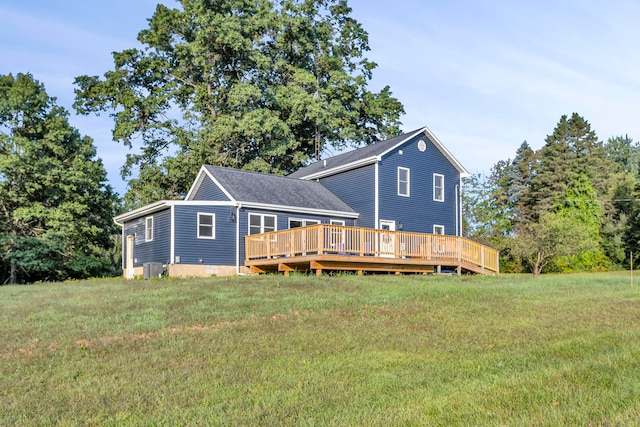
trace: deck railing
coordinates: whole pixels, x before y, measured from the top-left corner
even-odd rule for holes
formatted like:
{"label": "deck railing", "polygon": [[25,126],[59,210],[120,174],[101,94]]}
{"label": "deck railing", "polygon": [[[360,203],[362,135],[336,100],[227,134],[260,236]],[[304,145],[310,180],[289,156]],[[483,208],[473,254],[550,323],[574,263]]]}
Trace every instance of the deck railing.
{"label": "deck railing", "polygon": [[322,224],[261,234],[245,236],[246,260],[253,260],[304,256],[318,254],[331,254],[349,256],[367,256],[397,258],[411,258],[436,261],[442,260],[444,264],[449,263],[453,265],[471,264],[494,273],[499,273],[499,253],[495,250],[462,237],[375,229]]}

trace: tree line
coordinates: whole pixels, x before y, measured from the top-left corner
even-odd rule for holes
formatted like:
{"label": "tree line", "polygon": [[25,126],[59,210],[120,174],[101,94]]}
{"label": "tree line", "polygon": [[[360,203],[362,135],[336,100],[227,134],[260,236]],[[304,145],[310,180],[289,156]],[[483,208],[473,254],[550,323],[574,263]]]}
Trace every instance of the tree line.
{"label": "tree line", "polygon": [[118,211],[119,199],[107,181],[106,169],[96,155],[92,139],[82,135],[69,124],[67,110],[57,105],[55,98],[48,95],[43,85],[28,74],[0,75],[0,247],[2,272],[0,284],[72,279],[116,274],[119,262],[118,251],[113,239],[117,232],[111,218]]}
{"label": "tree line", "polygon": [[536,275],[544,272],[600,271],[629,265],[631,252],[636,251],[640,245],[640,182],[639,169],[640,161],[638,144],[627,136],[617,136],[601,142],[587,120],[574,112],[571,116],[562,116],[552,133],[548,135],[542,148],[534,151],[526,141],[517,149],[512,159],[498,161],[487,175],[475,174],[464,181],[464,204],[467,236],[499,248],[501,252],[501,270],[511,272],[530,272]]}

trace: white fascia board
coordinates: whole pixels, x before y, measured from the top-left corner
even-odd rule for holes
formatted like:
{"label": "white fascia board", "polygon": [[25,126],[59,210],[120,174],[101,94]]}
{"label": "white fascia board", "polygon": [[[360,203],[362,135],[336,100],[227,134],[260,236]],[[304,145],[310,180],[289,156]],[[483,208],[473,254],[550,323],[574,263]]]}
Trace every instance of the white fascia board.
{"label": "white fascia board", "polygon": [[417,135],[422,133],[429,138],[429,139],[435,146],[459,172],[461,178],[468,177],[470,174],[437,137],[427,126],[415,132],[409,136],[380,154],[380,158],[396,149]]}
{"label": "white fascia board", "polygon": [[271,210],[284,211],[299,213],[323,215],[328,216],[335,216],[346,217],[355,219],[359,217],[359,213],[319,209],[280,205],[276,205],[260,203],[244,202],[239,202],[243,208],[247,208]]}
{"label": "white fascia board", "polygon": [[299,177],[299,179],[310,180],[321,178],[341,172],[380,161],[383,156],[396,149],[417,135],[421,133],[425,134],[436,147],[452,164],[458,171],[462,178],[469,176],[470,174],[445,146],[442,143],[429,128],[425,126],[421,129],[416,131],[385,151],[376,156],[373,156],[340,166],[324,170],[305,176]]}
{"label": "white fascia board", "polygon": [[113,218],[114,223],[122,227],[124,221],[134,218],[150,214],[164,209],[170,205],[171,201],[162,200],[136,209],[126,213],[117,216]]}
{"label": "white fascia board", "polygon": [[203,175],[205,169],[203,165],[201,167],[196,177],[196,178],[192,184],[185,198],[185,200],[189,200],[199,187],[201,183],[201,179]]}
{"label": "white fascia board", "polygon": [[408,136],[385,151],[379,154],[380,159],[385,155],[394,150],[400,146],[406,143],[406,142],[424,131],[424,129],[421,129],[409,135]]}
{"label": "white fascia board", "polygon": [[363,166],[374,163],[380,160],[380,156],[373,156],[340,166],[314,173],[306,176],[300,177],[298,179],[308,180],[312,180],[339,173],[344,171],[354,169]]}
{"label": "white fascia board", "polygon": [[207,169],[203,167],[207,175],[221,190],[228,198],[231,202],[236,202],[235,198],[231,195]]}
{"label": "white fascia board", "polygon": [[205,200],[199,201],[190,201],[184,200],[186,201],[173,201],[173,205],[192,206],[235,206],[238,204],[233,201],[209,201]]}
{"label": "white fascia board", "polygon": [[202,166],[195,180],[185,198],[185,201],[190,201],[202,184],[204,180],[204,176],[209,177],[220,189],[228,199],[235,203],[235,199],[231,195],[206,168],[205,166]]}
{"label": "white fascia board", "polygon": [[195,201],[173,200],[170,201],[165,200],[156,202],[117,216],[113,220],[117,225],[122,226],[125,221],[148,215],[155,212],[175,206],[236,206],[237,202],[225,201]]}
{"label": "white fascia board", "polygon": [[458,171],[460,173],[460,177],[463,178],[470,176],[470,173],[464,167],[442,143],[431,131],[426,125],[421,131],[431,140],[438,149],[450,162]]}

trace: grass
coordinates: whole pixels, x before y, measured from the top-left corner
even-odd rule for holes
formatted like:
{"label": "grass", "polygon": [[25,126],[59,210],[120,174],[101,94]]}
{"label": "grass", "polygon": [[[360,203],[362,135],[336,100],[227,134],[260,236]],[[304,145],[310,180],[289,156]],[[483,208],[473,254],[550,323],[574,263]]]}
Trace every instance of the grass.
{"label": "grass", "polygon": [[0,287],[0,425],[436,425],[638,425],[640,418],[640,291],[622,273],[597,275],[465,277],[382,276],[288,277],[274,276],[151,281],[92,281]]}

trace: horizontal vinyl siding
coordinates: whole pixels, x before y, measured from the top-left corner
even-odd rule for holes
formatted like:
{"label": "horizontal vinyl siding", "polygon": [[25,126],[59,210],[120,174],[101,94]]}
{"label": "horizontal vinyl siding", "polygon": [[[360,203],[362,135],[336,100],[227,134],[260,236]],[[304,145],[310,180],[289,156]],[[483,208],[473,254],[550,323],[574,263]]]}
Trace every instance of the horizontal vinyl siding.
{"label": "horizontal vinyl siding", "polygon": [[229,199],[224,193],[208,176],[204,176],[203,180],[199,188],[196,193],[191,200],[221,201],[229,201]]}
{"label": "horizontal vinyl siding", "polygon": [[320,182],[327,188],[353,209],[361,215],[357,221],[357,226],[371,228],[375,228],[375,165],[368,165],[363,167],[358,168],[320,179]]}
{"label": "horizontal vinyl siding", "polygon": [[[227,265],[235,265],[235,222],[230,219],[230,213],[236,209],[230,206],[178,206],[174,207],[175,217],[174,256],[180,257],[180,264]],[[198,213],[204,213],[215,214],[215,239],[198,239]]]}
{"label": "horizontal vinyl siding", "polygon": [[[432,233],[434,224],[445,226],[445,235],[455,235],[456,229],[456,201],[455,188],[459,183],[459,172],[424,135],[419,135],[392,152],[384,156],[379,166],[379,219],[394,220],[398,228],[398,222],[402,222],[404,231]],[[398,167],[410,168],[410,197],[405,197],[397,194]],[[433,201],[433,173],[444,175],[445,197],[444,202]],[[426,142],[426,150],[422,152],[418,149],[417,142],[422,139]]]}
{"label": "horizontal vinyl siding", "polygon": [[[124,224],[124,240],[126,243],[126,236],[131,235],[135,235],[134,244],[134,267],[139,267],[148,262],[153,262],[168,263],[170,256],[170,241],[171,211],[169,208],[164,210],[129,221]],[[153,240],[149,242],[145,241],[145,222],[147,217],[153,217]],[[124,259],[127,257],[125,244],[123,247]]]}

